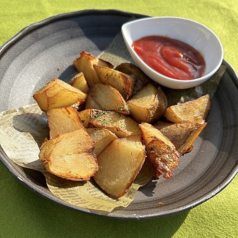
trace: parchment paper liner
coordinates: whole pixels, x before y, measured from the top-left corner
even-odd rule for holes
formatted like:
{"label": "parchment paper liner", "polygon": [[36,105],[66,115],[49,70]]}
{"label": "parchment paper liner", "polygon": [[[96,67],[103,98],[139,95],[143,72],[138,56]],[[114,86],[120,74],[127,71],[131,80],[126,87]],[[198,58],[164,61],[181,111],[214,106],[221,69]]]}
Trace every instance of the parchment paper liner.
{"label": "parchment paper liner", "polygon": [[[40,109],[37,104],[33,104],[14,110],[5,111],[0,113],[0,144],[9,158],[18,165],[23,167],[42,172],[45,176],[47,185],[50,191],[56,196],[64,201],[79,207],[94,210],[98,210],[106,212],[110,212],[116,209],[127,207],[133,200],[138,189],[150,181],[152,177],[150,167],[146,164],[128,191],[126,195],[118,199],[113,199],[104,194],[92,181],[84,182],[77,182],[65,180],[52,175],[45,170],[39,160],[39,149],[45,138],[48,137],[48,128],[46,116]],[[164,88],[163,89],[167,96],[169,101],[169,105],[190,100],[199,97],[208,93],[212,98],[226,69],[222,64],[220,68],[214,76],[205,83],[192,89],[182,90],[175,90]],[[112,63],[115,67],[121,63],[126,62],[130,62],[134,63],[129,54],[124,43],[121,33],[119,33],[105,51],[99,57]]]}

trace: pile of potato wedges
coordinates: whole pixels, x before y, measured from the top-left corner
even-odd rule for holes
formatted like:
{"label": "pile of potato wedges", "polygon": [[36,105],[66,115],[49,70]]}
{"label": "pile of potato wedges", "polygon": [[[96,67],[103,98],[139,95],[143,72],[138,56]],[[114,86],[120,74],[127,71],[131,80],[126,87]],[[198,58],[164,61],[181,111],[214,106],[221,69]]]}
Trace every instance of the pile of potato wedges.
{"label": "pile of potato wedges", "polygon": [[61,178],[77,181],[85,181],[93,179],[100,188],[112,198],[119,198],[125,194],[139,173],[146,159],[153,165],[155,179],[161,176],[167,179],[172,177],[182,155],[191,151],[195,140],[207,125],[205,121],[211,106],[209,94],[193,100],[168,107],[167,98],[161,87],[157,85],[151,80],[135,65],[128,63],[124,63],[114,68],[112,64],[84,51],[73,62],[78,73],[67,83],[57,78],[53,79],[35,93],[33,97],[47,117],[49,128],[49,138],[46,138],[40,149],[39,159],[47,171]]}

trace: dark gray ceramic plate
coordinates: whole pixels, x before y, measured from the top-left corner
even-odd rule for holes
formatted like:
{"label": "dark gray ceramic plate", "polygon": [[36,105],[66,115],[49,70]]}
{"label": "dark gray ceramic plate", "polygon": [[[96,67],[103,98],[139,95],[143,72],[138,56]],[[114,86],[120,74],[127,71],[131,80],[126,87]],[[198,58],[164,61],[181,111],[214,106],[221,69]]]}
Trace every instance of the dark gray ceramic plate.
{"label": "dark gray ceramic plate", "polygon": [[[62,205],[84,212],[112,217],[137,219],[155,217],[176,213],[192,208],[211,198],[227,186],[235,176],[238,170],[238,83],[237,76],[231,67],[224,60],[223,64],[227,65],[227,70],[212,101],[212,107],[208,119],[208,126],[196,142],[194,150],[182,158],[173,178],[167,181],[163,179],[152,181],[138,192],[132,204],[125,209],[106,214],[95,211],[91,211],[70,205],[53,196],[46,187],[44,178],[40,173],[21,168],[11,162],[4,152],[0,150],[1,160],[14,176],[38,193]],[[32,103],[32,94],[49,80],[55,77],[66,79],[76,71],[72,66],[72,60],[79,56],[80,51],[84,50],[96,55],[103,51],[121,29],[121,25],[133,16],[139,18],[145,16],[112,10],[87,10],[83,11],[59,15],[29,26],[24,29],[0,48],[0,111],[16,108]],[[164,206],[158,206],[158,202],[162,202]]]}

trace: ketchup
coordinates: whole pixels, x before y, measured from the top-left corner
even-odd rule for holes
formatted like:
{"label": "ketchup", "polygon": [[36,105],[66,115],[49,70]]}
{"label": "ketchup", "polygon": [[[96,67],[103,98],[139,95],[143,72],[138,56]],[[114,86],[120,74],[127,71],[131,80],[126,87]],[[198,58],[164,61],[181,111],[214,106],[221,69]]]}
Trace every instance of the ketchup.
{"label": "ketchup", "polygon": [[168,77],[176,79],[186,80],[193,79],[201,77],[204,73],[206,64],[204,59],[202,55],[195,49],[191,46],[181,41],[177,40],[164,36],[157,36],[153,35],[151,36],[147,36],[133,42],[132,46],[140,58],[148,65],[156,71]]}

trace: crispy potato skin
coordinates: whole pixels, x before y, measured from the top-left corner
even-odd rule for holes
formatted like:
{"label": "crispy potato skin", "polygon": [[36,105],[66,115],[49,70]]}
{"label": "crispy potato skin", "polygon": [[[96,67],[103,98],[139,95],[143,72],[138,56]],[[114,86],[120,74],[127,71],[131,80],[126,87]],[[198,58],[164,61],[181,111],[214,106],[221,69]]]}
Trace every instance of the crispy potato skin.
{"label": "crispy potato skin", "polygon": [[152,81],[140,68],[135,65],[131,63],[123,63],[119,65],[114,69],[116,70],[124,73],[128,75],[133,75],[139,80],[143,83],[143,86],[147,85],[147,84],[152,82]]}
{"label": "crispy potato skin", "polygon": [[168,179],[172,177],[174,173],[174,171],[178,164],[179,160],[179,154],[172,142],[166,137],[157,129],[155,127],[148,123],[141,123],[139,126],[142,132],[142,137],[144,141],[144,143],[146,147],[147,155],[155,169],[155,177],[157,178],[162,175],[164,178]]}
{"label": "crispy potato skin", "polygon": [[130,77],[134,79],[134,85],[133,89],[132,96],[139,92],[140,90],[148,84],[151,83],[153,84],[153,81],[146,75],[145,75],[143,71],[135,65],[130,63],[123,63],[119,65],[114,69],[129,75],[130,75]]}
{"label": "crispy potato skin", "polygon": [[127,102],[130,108],[130,112],[133,118],[138,122],[145,122],[152,123],[158,120],[164,113],[167,107],[168,103],[166,95],[164,93],[161,88],[157,88],[153,85],[148,83],[145,87],[136,94],[128,101]]}

